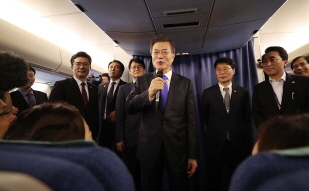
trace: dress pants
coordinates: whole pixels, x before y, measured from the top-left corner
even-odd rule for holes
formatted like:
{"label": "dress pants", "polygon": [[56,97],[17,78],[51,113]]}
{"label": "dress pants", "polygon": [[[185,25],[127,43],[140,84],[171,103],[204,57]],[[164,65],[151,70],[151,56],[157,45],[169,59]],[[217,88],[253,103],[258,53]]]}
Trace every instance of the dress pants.
{"label": "dress pants", "polygon": [[118,151],[116,147],[115,136],[115,123],[111,123],[106,120],[103,121],[103,125],[101,128],[99,140],[99,146],[102,146],[107,148],[111,150],[117,154],[121,159],[122,157],[122,153]]}
{"label": "dress pants", "polygon": [[218,155],[210,154],[206,154],[206,179],[207,191],[227,191],[229,187],[230,181],[233,173],[240,162],[239,158],[238,153],[234,153],[230,145],[230,141],[226,138],[224,149],[222,153]]}
{"label": "dress pants", "polygon": [[149,169],[143,165],[141,166],[142,172],[141,170],[142,176],[142,190],[145,191],[161,191],[163,190],[162,185],[163,179],[164,169],[166,169],[168,177],[169,190],[172,191],[188,191],[189,189],[189,180],[188,175],[186,172],[186,166],[182,172],[174,172],[170,167],[169,162],[167,158],[167,154],[165,148],[164,143],[162,143],[159,156],[153,168]]}
{"label": "dress pants", "polygon": [[136,155],[137,147],[129,148],[130,147],[125,147],[123,153],[123,160],[125,164],[130,172],[133,178],[135,185],[136,191],[141,191],[141,168],[140,163],[137,158]]}

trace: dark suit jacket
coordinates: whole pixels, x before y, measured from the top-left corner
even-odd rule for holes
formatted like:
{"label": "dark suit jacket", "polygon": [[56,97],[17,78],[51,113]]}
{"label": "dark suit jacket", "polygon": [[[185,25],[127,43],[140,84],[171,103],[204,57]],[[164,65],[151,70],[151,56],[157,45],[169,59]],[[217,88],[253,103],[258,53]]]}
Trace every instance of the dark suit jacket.
{"label": "dark suit jacket", "polygon": [[258,84],[254,87],[254,92],[252,100],[252,112],[254,120],[256,127],[257,127],[264,121],[273,116],[277,115],[281,116],[287,114],[297,114],[305,112],[309,112],[309,78],[306,76],[299,76],[287,74],[286,77],[286,81],[284,85],[283,94],[281,105],[281,109],[278,108],[277,103],[275,99],[273,90],[271,85],[268,80],[262,82]]}
{"label": "dark suit jacket", "polygon": [[225,132],[228,128],[230,138],[230,142],[232,150],[239,156],[245,157],[250,155],[253,143],[253,125],[251,116],[250,99],[249,92],[242,87],[232,84],[232,91],[230,103],[230,108],[229,113],[227,113],[221,92],[218,84],[217,84],[203,91],[202,100],[202,109],[203,113],[202,117],[206,125],[206,136],[205,141],[206,153],[211,154],[222,154],[226,138]]}
{"label": "dark suit jacket", "polygon": [[[99,114],[100,128],[102,128],[103,124],[104,117],[105,111],[105,106],[107,97],[107,93],[108,87],[110,82],[105,82],[107,83],[100,84],[99,87]],[[119,83],[117,86],[116,90],[114,91],[113,98],[111,105],[111,112],[114,111],[115,111],[116,105],[116,100],[119,88],[121,87],[119,86],[126,84],[126,82],[125,82],[120,79]],[[110,128],[115,128],[115,123],[110,123],[108,124]],[[116,135],[112,135],[113,137]]]}
{"label": "dark suit jacket", "polygon": [[71,78],[60,81],[57,81],[54,86],[51,92],[49,99],[49,101],[55,102],[56,101],[63,101],[68,103],[76,107],[84,118],[88,125],[92,133],[93,140],[97,138],[99,127],[98,124],[98,91],[96,86],[88,82],[87,81],[89,96],[89,100],[87,106],[88,107],[85,107],[80,89],[75,79],[74,78]]}
{"label": "dark suit jacket", "polygon": [[125,147],[127,147],[132,148],[137,146],[138,135],[140,124],[141,113],[139,112],[135,114],[131,115],[126,114],[125,109],[125,105],[126,99],[129,94],[134,86],[133,82],[121,86],[119,89],[116,101],[116,129],[115,133],[116,143],[122,141],[124,141]]}
{"label": "dark suit jacket", "polygon": [[198,151],[197,120],[193,87],[191,81],[188,79],[175,73],[172,74],[167,103],[165,112],[162,108],[160,103],[157,109],[156,107],[155,98],[150,103],[148,93],[148,89],[152,80],[157,77],[154,72],[149,74],[138,77],[136,84],[127,99],[126,106],[127,111],[130,115],[141,111],[142,115],[138,141],[137,156],[141,163],[148,168],[152,168],[159,155],[161,144],[164,143],[168,158],[169,163],[172,169],[176,172],[182,172],[187,165],[188,158],[197,159]]}
{"label": "dark suit jacket", "polygon": [[[19,112],[20,113],[25,110],[29,108],[29,106],[27,102],[23,96],[19,91],[20,90],[16,90],[16,91],[10,93],[11,98],[12,100],[12,104],[13,106],[18,108]],[[36,101],[36,105],[38,105],[44,102],[48,101],[47,94],[43,92],[34,90],[33,91]]]}

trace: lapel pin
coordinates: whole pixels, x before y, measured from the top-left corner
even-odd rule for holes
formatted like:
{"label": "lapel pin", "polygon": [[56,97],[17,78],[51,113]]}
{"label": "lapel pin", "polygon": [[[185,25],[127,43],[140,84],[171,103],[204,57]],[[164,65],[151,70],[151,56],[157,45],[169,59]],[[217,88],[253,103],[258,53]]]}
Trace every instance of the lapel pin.
{"label": "lapel pin", "polygon": [[295,83],[295,81],[292,81],[292,83]]}
{"label": "lapel pin", "polygon": [[233,91],[236,92],[236,90]]}

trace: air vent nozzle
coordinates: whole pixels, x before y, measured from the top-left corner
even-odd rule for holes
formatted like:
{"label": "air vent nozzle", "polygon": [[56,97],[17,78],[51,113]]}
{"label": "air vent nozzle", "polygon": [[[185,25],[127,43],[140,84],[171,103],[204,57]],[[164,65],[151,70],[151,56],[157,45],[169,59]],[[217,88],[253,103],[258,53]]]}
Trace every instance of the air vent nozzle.
{"label": "air vent nozzle", "polygon": [[194,22],[179,23],[163,24],[164,29],[165,28],[173,28],[188,27],[194,27],[199,26],[200,22],[198,21],[196,21]]}
{"label": "air vent nozzle", "polygon": [[80,11],[85,12],[87,11],[82,5],[78,4],[74,4]]}
{"label": "air vent nozzle", "polygon": [[165,11],[164,14],[166,16],[178,15],[189,14],[196,13],[197,11],[197,9],[195,8],[193,9],[178,10],[169,11]]}

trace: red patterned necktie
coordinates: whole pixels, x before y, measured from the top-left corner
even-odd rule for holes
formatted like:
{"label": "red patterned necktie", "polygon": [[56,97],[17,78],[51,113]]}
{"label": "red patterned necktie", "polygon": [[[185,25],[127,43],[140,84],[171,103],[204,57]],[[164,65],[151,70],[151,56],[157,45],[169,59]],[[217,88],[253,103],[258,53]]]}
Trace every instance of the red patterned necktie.
{"label": "red patterned necktie", "polygon": [[82,88],[82,94],[84,105],[87,106],[88,102],[87,93],[85,89],[85,85],[87,85],[83,82],[82,84],[81,82]]}

